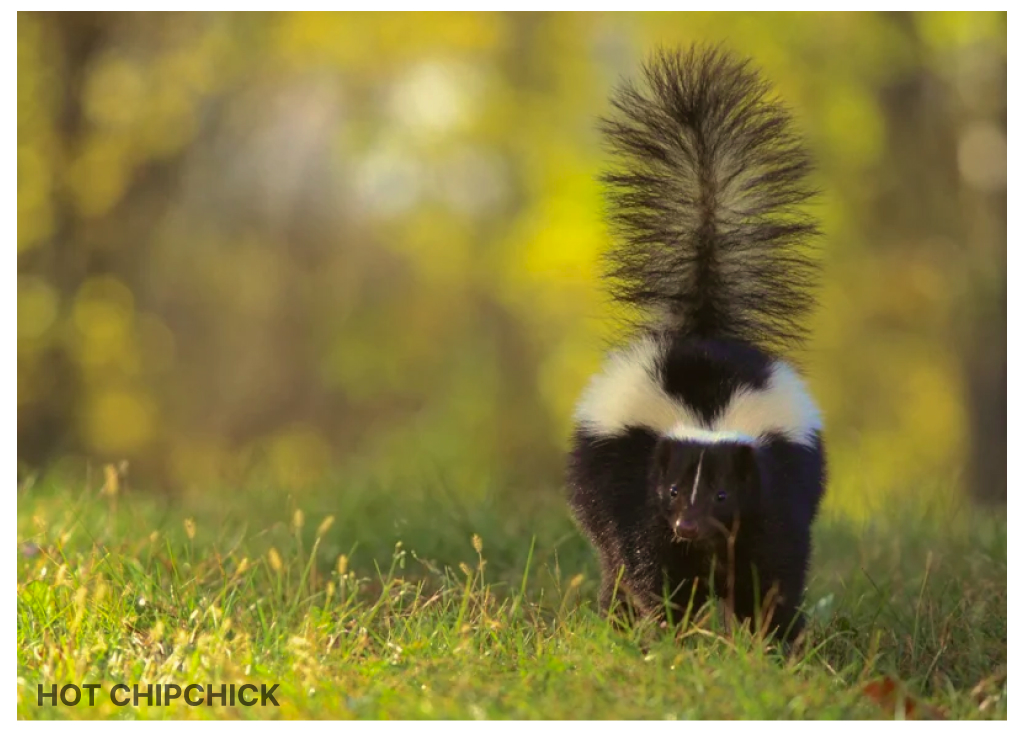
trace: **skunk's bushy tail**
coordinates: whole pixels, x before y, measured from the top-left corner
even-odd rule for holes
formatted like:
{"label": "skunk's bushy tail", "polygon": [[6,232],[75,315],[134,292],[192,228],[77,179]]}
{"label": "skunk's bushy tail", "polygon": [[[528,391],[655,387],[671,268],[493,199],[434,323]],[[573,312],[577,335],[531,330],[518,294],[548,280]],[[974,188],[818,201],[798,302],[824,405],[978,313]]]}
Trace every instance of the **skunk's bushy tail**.
{"label": "skunk's bushy tail", "polygon": [[805,335],[802,318],[814,303],[809,291],[817,268],[804,247],[818,228],[800,206],[813,194],[806,181],[811,161],[790,128],[790,117],[749,64],[715,48],[695,48],[687,52],[660,53],[643,67],[642,85],[626,84],[611,100],[616,113],[601,124],[620,165],[603,176],[619,243],[607,255],[613,297],[651,314],[654,327],[702,337],[739,339],[776,352],[799,344]]}

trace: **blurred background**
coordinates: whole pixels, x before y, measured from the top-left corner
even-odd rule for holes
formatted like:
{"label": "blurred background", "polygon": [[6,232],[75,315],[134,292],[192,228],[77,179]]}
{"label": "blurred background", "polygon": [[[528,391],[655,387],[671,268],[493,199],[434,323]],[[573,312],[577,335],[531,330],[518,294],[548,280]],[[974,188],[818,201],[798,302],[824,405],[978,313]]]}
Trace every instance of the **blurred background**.
{"label": "blurred background", "polygon": [[430,475],[468,493],[501,484],[521,493],[558,491],[574,400],[600,361],[614,312],[596,279],[607,238],[597,177],[606,159],[595,127],[612,87],[657,46],[717,41],[756,60],[793,112],[818,162],[824,279],[809,348],[799,358],[823,407],[832,454],[831,509],[861,515],[895,496],[965,491],[983,502],[1006,501],[1006,14],[156,14],[18,13],[18,473],[47,467],[128,462],[131,487],[179,495],[239,490],[256,474],[288,493],[371,473],[404,482],[411,493]]}

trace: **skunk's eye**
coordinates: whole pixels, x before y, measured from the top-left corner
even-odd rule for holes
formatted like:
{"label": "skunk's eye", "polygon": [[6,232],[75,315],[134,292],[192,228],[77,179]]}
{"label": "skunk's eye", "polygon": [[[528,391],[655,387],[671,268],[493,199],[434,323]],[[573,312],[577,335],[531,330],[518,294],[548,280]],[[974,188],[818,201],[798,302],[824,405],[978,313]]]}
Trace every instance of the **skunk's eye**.
{"label": "skunk's eye", "polygon": [[715,496],[715,500],[718,502],[724,502],[728,496],[725,491],[719,491]]}
{"label": "skunk's eye", "polygon": [[678,495],[678,486],[674,484],[670,486],[669,491],[670,496],[674,498]]}

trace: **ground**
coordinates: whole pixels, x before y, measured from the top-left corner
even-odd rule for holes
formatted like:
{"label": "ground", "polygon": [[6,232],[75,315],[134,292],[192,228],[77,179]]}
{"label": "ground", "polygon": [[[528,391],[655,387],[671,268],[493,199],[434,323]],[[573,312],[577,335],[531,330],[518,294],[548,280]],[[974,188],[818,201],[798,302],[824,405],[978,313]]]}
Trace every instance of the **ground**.
{"label": "ground", "polygon": [[[18,486],[18,718],[539,718],[684,719],[709,718],[1006,718],[1006,517],[949,499],[903,501],[868,520],[853,521],[827,509],[816,527],[816,546],[806,607],[811,615],[806,645],[787,658],[744,629],[726,630],[717,612],[701,612],[685,627],[617,629],[596,611],[597,562],[571,523],[557,487],[520,494],[484,490],[471,499],[450,487],[335,482],[291,495],[259,484],[177,498],[149,496],[124,485],[40,477]],[[111,704],[110,691],[117,683],[140,684],[243,684],[271,687],[280,706],[212,706]],[[95,705],[39,702],[39,685],[99,684]]]}

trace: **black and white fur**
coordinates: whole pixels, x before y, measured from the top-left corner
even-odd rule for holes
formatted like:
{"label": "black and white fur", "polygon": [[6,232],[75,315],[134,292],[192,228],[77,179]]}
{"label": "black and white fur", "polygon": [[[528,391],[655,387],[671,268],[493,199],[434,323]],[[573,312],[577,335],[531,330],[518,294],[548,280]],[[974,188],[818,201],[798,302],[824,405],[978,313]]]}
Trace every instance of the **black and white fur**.
{"label": "black and white fur", "polygon": [[805,181],[810,161],[789,129],[789,117],[748,64],[716,49],[697,49],[682,53],[661,53],[645,66],[642,86],[625,85],[612,100],[617,115],[604,122],[604,131],[621,165],[606,176],[619,244],[609,253],[611,294],[644,316],[630,344],[611,353],[580,399],[568,470],[570,503],[578,525],[598,550],[602,564],[601,607],[610,609],[615,595],[645,614],[662,612],[666,598],[678,609],[719,595],[740,618],[768,617],[768,627],[791,639],[803,628],[797,608],[802,599],[811,546],[810,530],[824,490],[825,460],[819,412],[800,375],[782,356],[805,336],[801,319],[812,305],[813,263],[803,248],[817,228],[799,207],[812,195]]}

